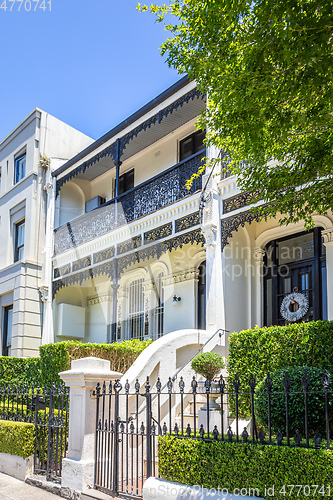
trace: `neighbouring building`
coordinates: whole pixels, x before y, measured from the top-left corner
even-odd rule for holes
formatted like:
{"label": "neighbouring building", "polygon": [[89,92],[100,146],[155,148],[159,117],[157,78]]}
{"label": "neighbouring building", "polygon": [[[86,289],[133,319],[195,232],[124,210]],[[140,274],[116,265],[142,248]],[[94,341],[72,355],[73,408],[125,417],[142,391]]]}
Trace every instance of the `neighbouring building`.
{"label": "neighbouring building", "polygon": [[[93,140],[47,113],[36,107],[0,144],[0,337],[2,355],[31,356],[38,354],[38,348],[42,342],[49,341],[49,332],[43,331],[43,326],[45,303],[48,291],[45,282],[51,263],[50,245],[53,229],[53,221],[50,212],[47,219],[47,208],[53,195],[50,172],[92,142]],[[40,163],[41,155],[44,155],[44,164]]]}

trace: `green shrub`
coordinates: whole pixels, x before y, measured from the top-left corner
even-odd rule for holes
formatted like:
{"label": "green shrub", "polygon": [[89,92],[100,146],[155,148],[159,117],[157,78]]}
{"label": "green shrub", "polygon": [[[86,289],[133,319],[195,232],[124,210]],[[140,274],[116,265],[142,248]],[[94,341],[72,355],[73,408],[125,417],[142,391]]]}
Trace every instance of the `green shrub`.
{"label": "green shrub", "polygon": [[58,373],[70,369],[72,360],[93,356],[110,361],[111,370],[117,371],[123,373],[130,367],[139,355],[152,341],[142,341],[135,339],[125,341],[110,344],[102,343],[82,343],[78,341],[66,341],[44,345],[39,348],[40,354],[41,380],[48,385],[55,381],[57,384],[60,380]]}
{"label": "green shrub", "polygon": [[[295,500],[308,497],[321,500],[329,495],[329,485],[333,485],[333,452],[329,450],[310,450],[302,448],[297,448],[266,446],[254,446],[250,444],[235,444],[216,442],[208,442],[191,439],[177,439],[173,436],[159,437],[159,475],[164,479],[189,485],[201,485],[206,488],[227,488],[229,492],[233,492],[235,488],[247,488],[247,494],[255,496],[255,492],[249,494],[249,488],[258,488],[259,496],[278,500],[288,498]],[[292,490],[286,485],[310,485],[310,495],[307,489],[297,494],[297,489]],[[274,496],[267,494],[267,487],[274,488]],[[319,485],[318,491],[314,494],[315,489],[311,485]],[[286,484],[285,493],[281,490]],[[325,488],[319,492],[321,485]]]}
{"label": "green shrub", "polygon": [[24,358],[1,356],[0,359],[0,386],[7,384],[11,384],[15,386],[23,384],[30,384],[39,380],[41,375],[40,370],[40,362],[39,358]]}
{"label": "green shrub", "polygon": [[[249,386],[248,382],[252,372],[258,385],[264,379],[268,372],[272,372],[277,369],[289,366],[306,366],[327,369],[333,373],[333,321],[318,321],[286,325],[252,329],[230,334],[229,341],[228,372],[230,381],[232,381],[237,373],[241,384],[240,391],[249,391]],[[242,414],[250,414],[249,398],[240,397],[240,409]]]}
{"label": "green shrub", "polygon": [[197,373],[203,376],[212,380],[220,373],[221,369],[225,366],[223,358],[220,354],[211,352],[203,352],[194,357],[191,363],[192,369]]}
{"label": "green shrub", "polygon": [[[325,416],[325,401],[323,396],[322,375],[322,370],[317,368],[301,367],[294,366],[281,369],[275,371],[270,375],[273,382],[271,400],[271,420],[272,432],[277,432],[278,429],[284,430],[286,423],[286,404],[283,381],[286,371],[289,374],[291,383],[290,388],[290,393],[297,393],[289,395],[289,422],[290,434],[295,433],[298,428],[303,437],[305,434],[305,400],[301,381],[304,374],[304,370],[306,370],[310,380],[308,399],[308,423],[310,435],[315,433],[316,430],[322,433],[326,433]],[[267,428],[268,408],[268,396],[264,380],[257,387],[255,398],[255,412],[257,424]]]}
{"label": "green shrub", "polygon": [[0,452],[20,456],[24,458],[28,457],[34,454],[35,432],[34,424],[20,422],[16,422],[0,420]]}

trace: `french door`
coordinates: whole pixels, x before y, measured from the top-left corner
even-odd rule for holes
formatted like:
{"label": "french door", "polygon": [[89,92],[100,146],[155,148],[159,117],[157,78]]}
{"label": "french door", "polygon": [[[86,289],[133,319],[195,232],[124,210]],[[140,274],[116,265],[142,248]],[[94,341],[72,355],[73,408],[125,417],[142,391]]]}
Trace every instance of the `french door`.
{"label": "french door", "polygon": [[327,319],[327,295],[325,246],[322,244],[321,229],[316,227],[314,230],[271,241],[265,248],[264,277],[264,317],[265,325],[285,325],[288,321],[281,316],[281,303],[286,296],[293,292],[299,292],[307,297],[309,308],[299,321],[308,321],[322,319]]}

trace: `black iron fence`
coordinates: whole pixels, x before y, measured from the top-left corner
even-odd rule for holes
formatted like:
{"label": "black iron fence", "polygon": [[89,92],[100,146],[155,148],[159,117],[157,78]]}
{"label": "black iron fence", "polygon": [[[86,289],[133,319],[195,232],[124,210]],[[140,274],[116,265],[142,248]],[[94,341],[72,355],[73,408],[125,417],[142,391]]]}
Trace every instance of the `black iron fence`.
{"label": "black iron fence", "polygon": [[57,479],[61,478],[62,470],[62,460],[66,455],[68,446],[69,398],[69,389],[61,385],[55,386],[54,384],[49,388],[45,385],[42,389],[38,384],[36,387],[23,385],[19,386],[8,385],[0,386],[0,419],[13,421],[33,423],[35,427],[34,474],[44,474],[49,479]]}
{"label": "black iron fence", "polygon": [[95,466],[95,488],[110,494],[128,497],[141,497],[143,483],[150,476],[158,476],[158,437],[171,435],[179,439],[194,439],[212,442],[247,443],[254,445],[285,446],[312,448],[330,448],[330,429],[333,423],[332,396],[330,375],[324,371],[319,387],[317,382],[312,386],[309,375],[305,372],[302,377],[300,390],[293,390],[289,373],[284,374],[282,388],[274,384],[270,374],[258,385],[253,376],[242,387],[238,377],[228,381],[221,376],[217,381],[190,379],[168,380],[164,387],[158,378],[151,387],[149,378],[142,388],[137,380],[133,388],[126,382],[123,387],[118,379],[114,384],[98,384],[95,393],[97,399]]}

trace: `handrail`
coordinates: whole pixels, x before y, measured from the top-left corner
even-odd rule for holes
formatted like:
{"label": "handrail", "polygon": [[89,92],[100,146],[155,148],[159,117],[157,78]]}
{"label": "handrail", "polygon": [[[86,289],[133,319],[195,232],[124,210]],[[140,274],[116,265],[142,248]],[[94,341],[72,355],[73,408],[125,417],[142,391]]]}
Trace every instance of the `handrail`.
{"label": "handrail", "polygon": [[[177,379],[177,375],[191,362],[193,358],[199,354],[204,348],[214,337],[218,332],[219,334],[219,338],[223,338],[221,337],[226,333],[228,333],[228,330],[220,329],[218,329],[195,353],[181,368],[179,368],[172,378],[171,378],[173,382]],[[167,384],[165,384],[161,390],[165,388]]]}
{"label": "handrail", "polygon": [[[224,334],[229,332],[228,330],[220,329],[218,329],[196,352],[186,363],[182,365],[171,378],[172,382],[174,382],[177,378],[178,374],[191,362],[193,358],[199,354],[204,348],[214,337],[218,332],[221,339]],[[146,408],[146,404],[141,410],[137,412],[133,412],[132,415],[136,415],[129,418],[132,420],[138,417]],[[167,383],[161,388],[160,393],[164,390],[168,383]],[[152,397],[151,401],[155,400],[158,394],[156,394]]]}

